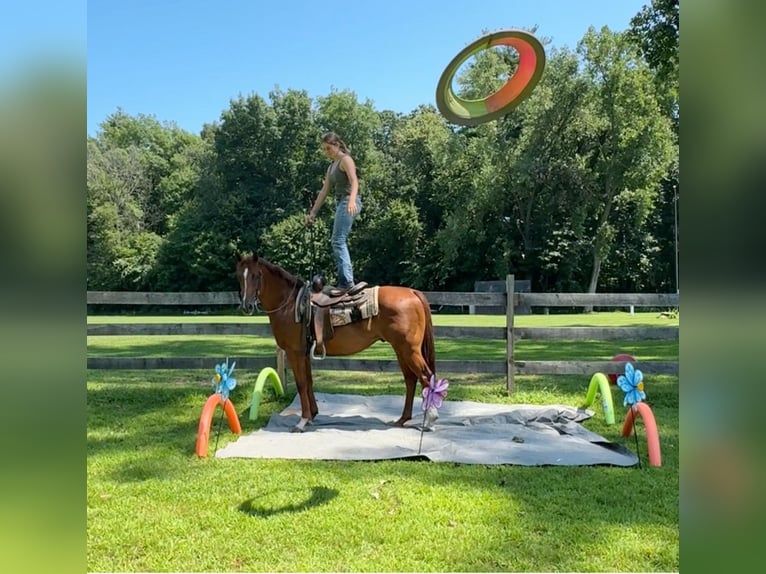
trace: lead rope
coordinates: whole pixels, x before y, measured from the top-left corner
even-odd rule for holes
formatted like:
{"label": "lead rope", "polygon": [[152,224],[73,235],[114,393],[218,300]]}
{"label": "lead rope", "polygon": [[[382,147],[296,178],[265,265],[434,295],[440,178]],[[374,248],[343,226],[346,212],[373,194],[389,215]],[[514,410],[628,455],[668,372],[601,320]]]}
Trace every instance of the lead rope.
{"label": "lead rope", "polygon": [[[310,290],[304,294],[305,310],[305,316],[303,319],[303,325],[306,352],[308,356],[313,356],[313,349],[316,343],[311,341],[311,327],[312,315],[310,299],[310,291],[313,286],[313,279],[317,271],[317,266],[316,233],[315,229],[316,221],[307,225],[307,234],[309,245],[309,254],[310,256],[309,267],[305,289]],[[311,200],[310,201],[309,213],[311,209]]]}

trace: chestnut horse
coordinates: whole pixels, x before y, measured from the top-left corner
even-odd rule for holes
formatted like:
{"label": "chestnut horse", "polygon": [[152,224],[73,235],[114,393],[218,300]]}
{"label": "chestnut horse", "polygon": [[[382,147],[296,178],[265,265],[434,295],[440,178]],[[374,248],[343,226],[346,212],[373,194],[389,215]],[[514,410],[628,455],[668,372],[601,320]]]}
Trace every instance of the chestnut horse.
{"label": "chestnut horse", "polygon": [[[334,336],[325,342],[326,354],[330,356],[346,356],[360,352],[379,340],[389,342],[396,353],[406,386],[405,402],[401,417],[392,424],[400,426],[412,418],[413,402],[418,379],[424,389],[435,372],[435,358],[432,319],[429,304],[422,292],[402,286],[380,286],[378,293],[378,314],[374,316],[334,328]],[[302,432],[318,413],[313,387],[311,360],[305,344],[305,327],[295,319],[296,298],[304,282],[276,265],[254,255],[245,257],[238,255],[236,270],[240,288],[240,311],[252,315],[258,302],[268,315],[274,337],[278,346],[283,349],[295,378],[301,405],[301,419],[292,431]]]}

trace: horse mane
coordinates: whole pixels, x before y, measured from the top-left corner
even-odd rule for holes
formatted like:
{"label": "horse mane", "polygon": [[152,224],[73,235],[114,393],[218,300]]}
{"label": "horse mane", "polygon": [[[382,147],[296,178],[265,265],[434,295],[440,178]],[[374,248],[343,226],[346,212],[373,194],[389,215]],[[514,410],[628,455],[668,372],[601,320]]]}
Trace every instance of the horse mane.
{"label": "horse mane", "polygon": [[[299,287],[303,285],[304,281],[277,265],[261,257],[257,257],[257,263],[265,267],[271,274],[275,275],[289,284],[293,285],[293,287]],[[255,255],[250,259],[256,260]]]}

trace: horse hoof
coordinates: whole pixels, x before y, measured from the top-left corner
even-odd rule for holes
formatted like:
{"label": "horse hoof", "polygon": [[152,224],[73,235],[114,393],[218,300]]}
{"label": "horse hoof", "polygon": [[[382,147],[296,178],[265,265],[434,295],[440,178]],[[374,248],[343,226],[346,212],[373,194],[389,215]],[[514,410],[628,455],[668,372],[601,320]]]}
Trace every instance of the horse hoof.
{"label": "horse hoof", "polygon": [[304,429],[297,426],[296,426],[292,428],[290,432],[293,433],[303,433],[304,431]]}

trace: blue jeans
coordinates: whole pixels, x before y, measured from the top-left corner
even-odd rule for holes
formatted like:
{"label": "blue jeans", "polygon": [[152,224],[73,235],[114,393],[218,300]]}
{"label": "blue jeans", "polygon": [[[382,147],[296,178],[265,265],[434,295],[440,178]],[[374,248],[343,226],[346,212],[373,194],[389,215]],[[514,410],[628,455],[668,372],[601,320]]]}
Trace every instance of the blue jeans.
{"label": "blue jeans", "polygon": [[357,208],[357,212],[353,215],[349,214],[347,210],[349,197],[345,196],[337,202],[336,210],[331,239],[332,247],[336,262],[337,274],[337,286],[342,287],[354,286],[353,268],[347,244],[347,239],[356,216],[361,212],[361,200],[358,194],[356,200]]}

